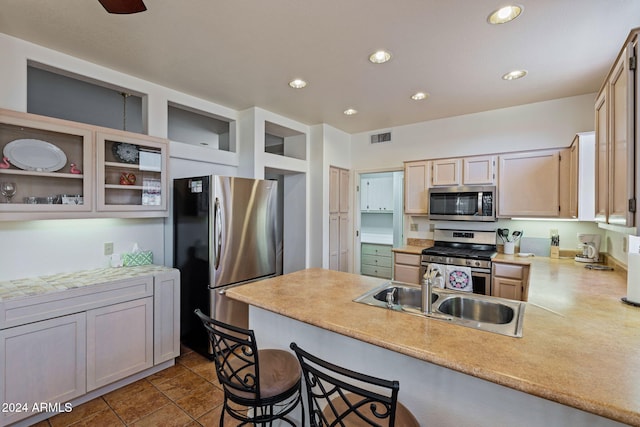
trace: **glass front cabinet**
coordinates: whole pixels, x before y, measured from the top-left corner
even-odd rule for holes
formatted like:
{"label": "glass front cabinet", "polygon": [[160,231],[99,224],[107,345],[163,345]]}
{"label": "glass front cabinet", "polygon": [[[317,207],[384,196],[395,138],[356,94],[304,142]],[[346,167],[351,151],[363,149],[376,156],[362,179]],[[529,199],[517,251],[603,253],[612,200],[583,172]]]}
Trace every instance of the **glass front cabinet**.
{"label": "glass front cabinet", "polygon": [[168,141],[160,138],[109,129],[31,114],[0,109],[0,221],[45,219],[115,217],[160,217],[168,215]]}

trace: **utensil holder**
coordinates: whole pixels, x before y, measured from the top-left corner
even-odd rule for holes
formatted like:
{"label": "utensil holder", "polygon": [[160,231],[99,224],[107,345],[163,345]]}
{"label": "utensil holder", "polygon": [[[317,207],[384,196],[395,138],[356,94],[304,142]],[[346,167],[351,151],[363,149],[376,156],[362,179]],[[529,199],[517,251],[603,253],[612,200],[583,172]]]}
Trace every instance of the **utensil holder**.
{"label": "utensil holder", "polygon": [[512,255],[515,251],[515,242],[505,242],[504,245],[504,254]]}

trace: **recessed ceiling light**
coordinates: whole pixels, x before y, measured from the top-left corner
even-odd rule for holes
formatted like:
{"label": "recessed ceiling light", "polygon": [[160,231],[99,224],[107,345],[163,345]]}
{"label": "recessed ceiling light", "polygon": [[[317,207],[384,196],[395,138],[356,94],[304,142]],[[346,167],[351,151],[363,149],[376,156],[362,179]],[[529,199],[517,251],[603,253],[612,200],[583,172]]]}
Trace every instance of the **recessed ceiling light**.
{"label": "recessed ceiling light", "polygon": [[348,108],[350,109],[346,109],[343,113],[346,115],[352,115],[357,114],[358,111],[352,108]]}
{"label": "recessed ceiling light", "polygon": [[427,93],[421,92],[417,92],[411,96],[411,99],[416,100],[416,101],[423,100],[429,97],[429,94]]}
{"label": "recessed ceiling light", "polygon": [[379,50],[369,55],[369,60],[373,63],[379,64],[384,63],[390,60],[391,56],[391,54],[387,51],[383,50]]}
{"label": "recessed ceiling light", "polygon": [[295,79],[289,82],[289,86],[295,89],[299,89],[303,88],[307,86],[307,82],[301,79]]}
{"label": "recessed ceiling light", "polygon": [[520,15],[523,11],[523,7],[519,5],[509,5],[501,8],[493,12],[489,15],[487,19],[488,23],[493,24],[501,24],[512,21]]}
{"label": "recessed ceiling light", "polygon": [[503,75],[502,78],[504,80],[514,80],[522,78],[527,75],[527,71],[525,70],[514,70]]}

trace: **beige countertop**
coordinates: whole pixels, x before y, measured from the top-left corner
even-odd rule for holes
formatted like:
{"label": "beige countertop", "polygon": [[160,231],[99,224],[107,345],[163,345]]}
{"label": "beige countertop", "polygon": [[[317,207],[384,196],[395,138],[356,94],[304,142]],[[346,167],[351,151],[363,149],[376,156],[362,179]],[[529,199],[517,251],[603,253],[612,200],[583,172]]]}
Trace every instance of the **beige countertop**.
{"label": "beige countertop", "polygon": [[392,251],[395,252],[421,255],[422,250],[426,247],[420,246],[414,246],[406,245],[400,247],[392,248]]}
{"label": "beige countertop", "polygon": [[4,281],[0,281],[0,301],[5,301],[10,299],[44,294],[92,285],[98,283],[104,283],[148,275],[152,275],[158,272],[171,270],[171,268],[158,265],[145,265],[140,266],[113,268],[103,268],[73,272],[55,274],[44,276]]}
{"label": "beige countertop", "polygon": [[[285,316],[394,351],[508,387],[629,424],[640,425],[640,309],[621,303],[620,298],[626,295],[626,277],[623,271],[591,271],[571,260],[535,257],[522,259],[532,265],[529,298],[525,313],[522,338],[513,338],[356,303],[351,300],[385,282],[380,279],[320,269],[309,269],[231,289],[226,293],[230,297]],[[519,258],[504,256],[503,262],[521,262]]]}

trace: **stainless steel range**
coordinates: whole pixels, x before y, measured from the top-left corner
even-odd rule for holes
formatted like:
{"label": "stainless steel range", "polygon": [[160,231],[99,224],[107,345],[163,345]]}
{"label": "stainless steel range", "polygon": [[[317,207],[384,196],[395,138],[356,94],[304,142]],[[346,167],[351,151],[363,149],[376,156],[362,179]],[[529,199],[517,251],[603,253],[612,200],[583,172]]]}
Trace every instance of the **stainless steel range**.
{"label": "stainless steel range", "polygon": [[[491,294],[491,274],[492,260],[497,253],[496,244],[497,244],[496,231],[484,231],[441,229],[435,229],[434,234],[434,246],[423,250],[421,258],[422,276],[426,272],[429,265],[434,264],[443,270],[447,287],[452,289],[471,290],[475,293],[489,295]],[[471,285],[465,289],[465,283],[470,273]]]}

